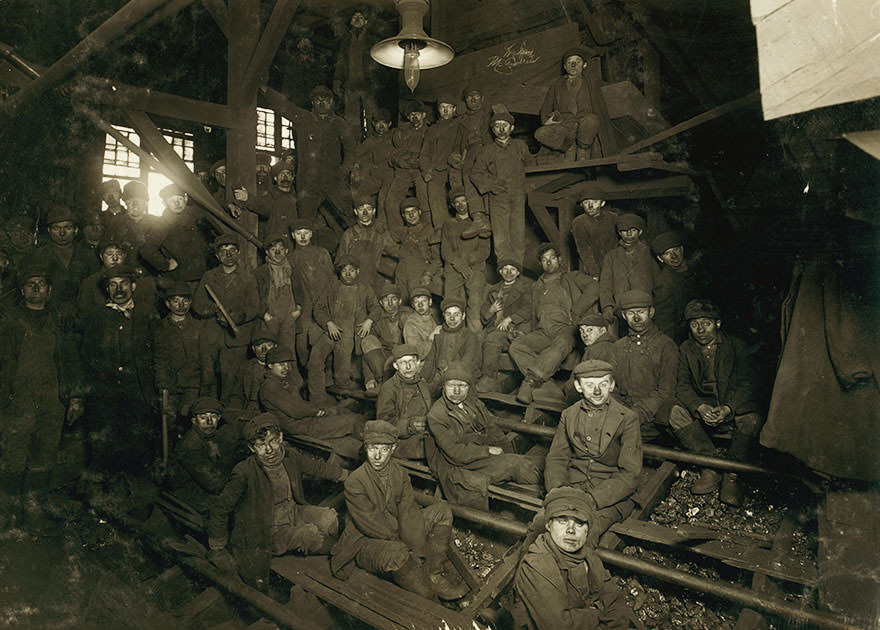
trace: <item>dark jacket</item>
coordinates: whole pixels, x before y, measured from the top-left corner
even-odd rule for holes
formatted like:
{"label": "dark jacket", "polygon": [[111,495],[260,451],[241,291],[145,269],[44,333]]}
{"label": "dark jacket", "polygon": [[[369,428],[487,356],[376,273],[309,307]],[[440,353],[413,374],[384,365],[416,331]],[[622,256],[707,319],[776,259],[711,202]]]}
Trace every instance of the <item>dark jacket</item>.
{"label": "dark jacket", "polygon": [[174,322],[167,316],[157,323],[154,330],[154,361],[156,386],[161,390],[167,388],[172,393],[176,393],[183,389],[199,389],[201,373],[201,338],[204,322],[196,319],[189,315],[181,323]]}
{"label": "dark jacket", "polygon": [[[211,509],[208,525],[208,536],[214,549],[227,543],[234,548],[271,550],[274,513],[274,495],[271,482],[255,454],[234,466],[230,477]],[[290,480],[293,500],[298,504],[306,504],[302,481],[302,474],[333,480],[339,480],[343,472],[339,465],[312,458],[287,445],[283,463]],[[229,535],[229,518],[232,517],[232,531]]]}
{"label": "dark jacket", "polygon": [[616,341],[613,348],[613,363],[615,368],[616,396],[623,404],[637,412],[642,424],[652,422],[662,405],[671,403],[674,398],[676,390],[676,373],[678,361],[678,350],[674,342],[652,325],[649,330],[640,335],[631,334]]}
{"label": "dark jacket", "polygon": [[201,316],[214,318],[214,323],[208,323],[207,326],[219,326],[216,319],[220,311],[219,306],[207,292],[206,285],[210,287],[239,329],[236,334],[227,326],[223,326],[223,338],[227,347],[241,347],[250,344],[251,330],[258,317],[262,314],[260,310],[262,305],[253,273],[240,267],[231,273],[225,273],[219,266],[204,273],[194,294],[192,309]]}
{"label": "dark jacket", "polygon": [[376,419],[387,421],[397,428],[399,441],[395,456],[406,458],[424,458],[424,438],[426,430],[427,414],[432,404],[430,387],[424,379],[419,378],[414,382],[407,382],[396,372],[392,377],[383,383],[380,389],[376,405]]}
{"label": "dark jacket", "polygon": [[580,486],[592,496],[600,509],[610,506],[630,496],[637,487],[642,467],[641,440],[638,415],[612,399],[609,403],[604,414],[591,417],[586,413],[583,402],[576,403],[563,411],[545,461],[545,483],[547,490],[564,485]]}
{"label": "dark jacket", "polygon": [[599,277],[605,254],[617,246],[618,239],[616,221],[619,214],[617,210],[606,206],[602,208],[598,217],[593,217],[586,214],[582,214],[574,218],[571,224],[571,232],[574,239],[579,258],[579,270],[584,272],[593,277]]}
{"label": "dark jacket", "polygon": [[[198,281],[207,270],[207,258],[211,243],[212,226],[205,211],[202,208],[189,204],[179,216],[167,210],[157,222],[153,231],[148,234],[145,242],[141,248],[141,257],[157,272],[173,281]],[[169,261],[172,257],[179,264],[173,271],[169,271]]]}
{"label": "dark jacket", "polygon": [[625,292],[631,290],[640,290],[652,294],[656,266],[650,248],[644,243],[640,241],[633,246],[633,250],[629,252],[620,244],[608,252],[603,259],[599,285],[600,304],[603,310],[610,308],[616,308],[618,298]]}
{"label": "dark jacket", "polygon": [[599,558],[592,549],[583,554],[586,567],[586,581],[576,575],[568,575],[572,571],[583,572],[583,568],[563,569],[557,559],[559,553],[548,532],[544,532],[531,544],[517,570],[514,583],[517,594],[524,603],[536,630],[624,629],[629,627],[624,599]]}
{"label": "dark jacket", "polygon": [[471,367],[477,374],[479,370],[481,353],[480,337],[463,323],[456,330],[449,330],[444,323],[440,332],[434,337],[430,351],[424,361],[421,373],[433,388],[439,386],[450,363],[457,361]]}
{"label": "dark jacket", "polygon": [[598,284],[584,273],[575,271],[549,275],[543,273],[532,286],[531,319],[533,331],[540,329],[552,335],[556,335],[575,325],[579,317],[591,310],[596,310],[598,295]]}
{"label": "dark jacket", "polygon": [[[489,286],[480,313],[482,322],[485,326],[496,325],[509,315],[513,327],[519,330],[523,330],[523,325],[530,322],[532,315],[533,283],[531,279],[520,276],[512,285],[505,285],[503,280]],[[489,310],[495,299],[500,297],[502,304],[502,310],[490,315]]]}
{"label": "dark jacket", "polygon": [[239,442],[240,438],[238,427],[223,422],[213,436],[206,437],[192,426],[174,449],[174,462],[184,474],[177,479],[175,485],[182,486],[191,481],[205,493],[216,495],[221,492],[235,464],[242,460],[245,450]]}
{"label": "dark jacket", "polygon": [[[720,332],[714,362],[714,374],[707,373],[708,364],[702,357],[702,352],[698,343],[692,339],[685,340],[679,348],[677,372],[676,397],[693,415],[701,404],[730,407],[734,416],[757,411],[757,405],[754,399],[754,370],[744,342]],[[716,380],[716,385],[714,389],[706,382]]]}

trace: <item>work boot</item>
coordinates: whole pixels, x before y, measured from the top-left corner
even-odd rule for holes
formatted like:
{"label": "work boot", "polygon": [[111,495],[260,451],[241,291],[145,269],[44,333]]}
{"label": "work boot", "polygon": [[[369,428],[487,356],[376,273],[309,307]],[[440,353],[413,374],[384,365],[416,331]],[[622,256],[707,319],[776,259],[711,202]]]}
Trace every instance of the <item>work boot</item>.
{"label": "work boot", "polygon": [[737,473],[728,472],[723,475],[719,497],[722,502],[732,506],[740,506],[743,504],[744,496],[742,484],[739,479]]}
{"label": "work boot", "polygon": [[[699,422],[693,422],[680,429],[676,429],[674,433],[684,448],[691,452],[708,455],[714,455],[715,451],[714,445]],[[692,494],[700,495],[712,493],[718,486],[721,480],[721,474],[711,469],[705,468],[701,470],[699,480],[695,482],[691,489]]]}
{"label": "work boot", "polygon": [[[723,477],[720,494],[720,500],[723,502],[733,506],[738,506],[742,505],[744,497],[743,489],[741,481],[736,473],[725,473]],[[737,461],[746,461],[749,459],[755,440],[754,436],[735,430],[731,437],[731,443],[727,451],[727,457]]]}
{"label": "work boot", "polygon": [[564,403],[564,396],[561,388],[557,383],[552,380],[548,380],[539,387],[533,393],[533,399],[535,402],[554,405]]}
{"label": "work boot", "polygon": [[528,374],[524,379],[519,388],[516,395],[516,399],[527,404],[532,402],[535,388],[540,387],[540,382],[534,377]]}
{"label": "work boot", "polygon": [[498,377],[499,368],[502,351],[502,347],[488,342],[483,349],[482,372],[483,375],[477,383],[477,392],[496,392],[500,391],[500,381]]}
{"label": "work boot", "polygon": [[447,570],[446,554],[451,534],[451,526],[439,525],[434,527],[427,539],[427,551],[428,555],[426,566],[428,581],[432,589],[441,600],[452,601],[460,599],[466,595],[469,589],[462,581],[454,569]]}
{"label": "work boot", "polygon": [[475,212],[473,218],[473,225],[469,228],[461,233],[461,237],[464,239],[470,239],[479,236],[483,238],[488,238],[491,234],[491,226],[489,223],[487,215],[482,212]]}
{"label": "work boot", "polygon": [[437,598],[427,578],[425,570],[419,561],[411,555],[407,561],[400,569],[391,572],[393,581],[404,589],[417,594],[427,599],[436,601]]}
{"label": "work boot", "polygon": [[[385,355],[381,349],[377,349],[367,352],[362,359],[368,368],[377,384],[381,383],[384,379],[385,363]],[[365,382],[370,380],[365,374]]]}

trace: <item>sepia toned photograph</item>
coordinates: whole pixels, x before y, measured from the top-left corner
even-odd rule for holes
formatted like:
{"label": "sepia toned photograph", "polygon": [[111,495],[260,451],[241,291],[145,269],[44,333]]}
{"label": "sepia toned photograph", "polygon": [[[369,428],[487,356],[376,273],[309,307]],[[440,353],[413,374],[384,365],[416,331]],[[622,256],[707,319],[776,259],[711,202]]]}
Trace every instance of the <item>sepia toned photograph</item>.
{"label": "sepia toned photograph", "polygon": [[110,630],[880,630],[880,3],[858,0],[0,0],[0,282],[0,628]]}

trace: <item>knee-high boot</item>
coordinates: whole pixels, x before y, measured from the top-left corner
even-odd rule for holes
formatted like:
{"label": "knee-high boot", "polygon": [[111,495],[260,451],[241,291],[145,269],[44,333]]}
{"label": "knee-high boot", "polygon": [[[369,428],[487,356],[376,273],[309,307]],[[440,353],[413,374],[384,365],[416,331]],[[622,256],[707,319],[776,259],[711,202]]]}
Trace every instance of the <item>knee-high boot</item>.
{"label": "knee-high boot", "polygon": [[[688,450],[697,453],[709,455],[714,455],[714,445],[699,422],[693,422],[683,427],[674,431],[676,436],[684,447]],[[717,488],[721,480],[721,475],[713,469],[703,468],[699,480],[695,482],[691,489],[692,494],[709,494]]]}

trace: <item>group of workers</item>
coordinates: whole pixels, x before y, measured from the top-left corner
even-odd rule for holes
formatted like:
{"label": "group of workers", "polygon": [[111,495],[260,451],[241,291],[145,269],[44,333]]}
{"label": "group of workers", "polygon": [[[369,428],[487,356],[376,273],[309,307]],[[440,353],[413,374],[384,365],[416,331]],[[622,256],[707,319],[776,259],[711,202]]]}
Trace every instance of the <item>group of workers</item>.
{"label": "group of workers", "polygon": [[[34,495],[58,484],[58,462],[78,446],[91,479],[147,474],[169,440],[174,448],[165,478],[180,496],[205,515],[212,561],[257,586],[264,585],[272,555],[331,553],[333,572],[342,577],[354,566],[386,576],[427,598],[459,599],[466,590],[445,560],[453,513],[443,500],[420,508],[401,459],[425,460],[451,503],[487,509],[489,485],[510,480],[546,493],[514,584],[537,628],[627,627],[623,601],[594,552],[598,536],[637,507],[643,442],[670,433],[689,451],[714,455],[713,432],[730,431],[729,458],[748,460],[762,421],[754,393],[754,375],[744,343],[722,331],[719,307],[704,298],[682,234],[667,231],[645,243],[643,218],[608,207],[600,190],[584,187],[575,205],[584,211],[571,224],[577,260],[566,260],[564,244],[546,242],[537,250],[537,279],[524,276],[526,143],[511,137],[515,121],[505,107],[484,108],[479,88],[464,89],[465,112],[457,116],[457,97],[439,96],[436,123],[426,126],[424,105],[410,105],[399,128],[381,111],[374,118],[375,135],[353,149],[327,87],[312,90],[312,111],[298,110],[291,119],[307,130],[295,156],[257,160],[259,189],[252,196],[238,189],[227,199],[224,163],[212,166],[217,198],[235,219],[247,211],[261,216],[262,265],[247,268],[243,241],[173,183],[160,192],[166,208],[161,218],[146,214],[147,188],[139,182],[102,184],[105,211],[80,214],[55,204],[43,215],[47,241],[37,247],[32,221],[18,217],[7,222],[0,248],[0,481],[7,521]],[[582,71],[589,54],[575,49],[564,56],[565,77],[549,92],[538,140],[570,159],[584,159],[602,152],[602,127]],[[521,454],[478,395],[506,390],[522,403],[564,407],[551,445]],[[284,440],[297,437],[362,440],[366,461],[354,471],[306,457]],[[334,510],[308,504],[302,482],[303,474],[345,483],[346,515],[343,529]],[[704,469],[690,490],[701,495],[721,487],[721,501],[741,505],[742,489],[737,476]],[[318,208],[346,226],[332,255],[315,237],[331,225]],[[352,413],[344,395],[355,390],[375,400],[375,415]],[[492,258],[500,280],[488,285],[487,263]]]}

